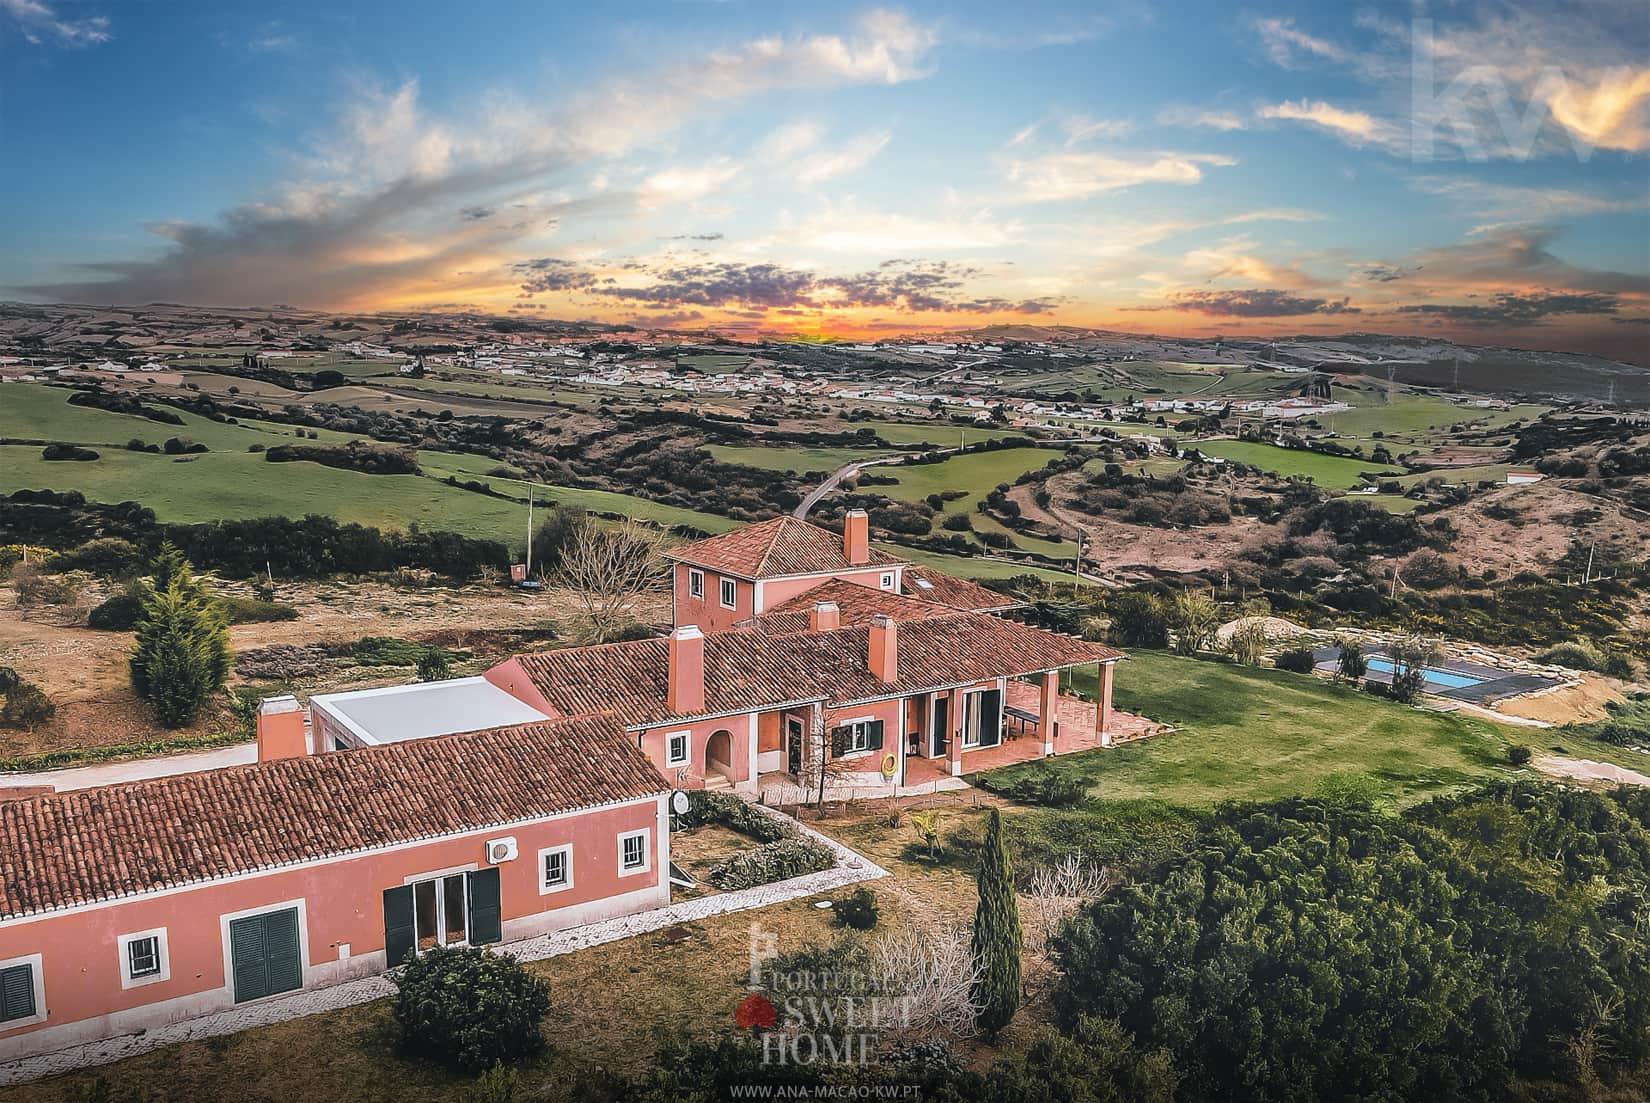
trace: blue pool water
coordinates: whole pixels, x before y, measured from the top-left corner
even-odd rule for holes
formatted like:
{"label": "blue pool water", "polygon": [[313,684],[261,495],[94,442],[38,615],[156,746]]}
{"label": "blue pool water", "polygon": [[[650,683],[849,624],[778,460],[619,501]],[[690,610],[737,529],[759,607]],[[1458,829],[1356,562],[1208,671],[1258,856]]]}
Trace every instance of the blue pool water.
{"label": "blue pool water", "polygon": [[[1462,688],[1480,684],[1487,679],[1427,666],[1424,673],[1425,684],[1453,688]],[[1367,663],[1368,669],[1388,674],[1394,674],[1394,664],[1390,659],[1379,657],[1370,657]]]}

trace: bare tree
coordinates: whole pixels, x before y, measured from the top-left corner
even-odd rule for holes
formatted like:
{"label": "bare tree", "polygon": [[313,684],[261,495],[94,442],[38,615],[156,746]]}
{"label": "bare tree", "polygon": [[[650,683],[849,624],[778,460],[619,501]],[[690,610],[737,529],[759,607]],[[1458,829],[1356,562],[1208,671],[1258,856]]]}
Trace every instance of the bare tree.
{"label": "bare tree", "polygon": [[576,604],[588,617],[591,635],[598,641],[612,640],[637,620],[635,606],[642,597],[667,589],[669,569],[660,554],[664,543],[662,533],[629,519],[614,526],[586,525],[563,547],[556,577],[558,584],[570,591]]}
{"label": "bare tree", "polygon": [[1086,861],[1080,849],[1066,855],[1051,865],[1041,866],[1033,870],[1022,893],[1027,899],[1028,906],[1024,913],[1027,919],[1026,932],[1031,951],[1040,956],[1046,956],[1049,943],[1067,919],[1083,905],[1104,895],[1118,882],[1116,869]]}

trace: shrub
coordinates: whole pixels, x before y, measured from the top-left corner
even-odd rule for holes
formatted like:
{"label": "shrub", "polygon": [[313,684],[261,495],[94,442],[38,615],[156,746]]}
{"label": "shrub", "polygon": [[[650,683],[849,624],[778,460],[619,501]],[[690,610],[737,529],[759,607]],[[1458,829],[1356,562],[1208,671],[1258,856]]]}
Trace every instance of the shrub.
{"label": "shrub", "polygon": [[1005,783],[994,782],[988,775],[980,783],[989,790],[1021,803],[1062,808],[1075,806],[1087,798],[1088,788],[1081,779],[1044,771],[1025,776],[1016,777]]}
{"label": "shrub", "polygon": [[870,930],[876,927],[879,917],[879,910],[876,897],[868,888],[860,887],[844,901],[837,905],[834,912],[836,924],[858,930]]}
{"label": "shrub", "polygon": [[451,676],[451,665],[445,653],[439,649],[431,648],[420,655],[416,664],[416,674],[419,682],[429,682],[445,680]]}
{"label": "shrub", "polygon": [[773,842],[796,836],[799,832],[787,820],[779,816],[758,811],[750,804],[736,797],[723,793],[695,790],[689,792],[689,810],[678,818],[679,827],[688,828],[714,823],[761,842]]}
{"label": "shrub", "polygon": [[1368,662],[1361,645],[1357,640],[1342,637],[1338,637],[1334,643],[1339,652],[1337,663],[1337,676],[1346,681],[1355,683],[1361,680],[1367,672]]}
{"label": "shrub", "polygon": [[99,459],[99,453],[94,450],[76,445],[65,443],[54,443],[45,446],[42,450],[41,459],[49,461],[94,461]]}
{"label": "shrub", "polygon": [[79,599],[81,592],[81,575],[46,575],[32,565],[18,565],[12,572],[12,580],[18,606],[51,605],[56,606],[71,605]]}
{"label": "shrub", "polygon": [[88,628],[110,631],[128,631],[134,628],[140,618],[144,592],[141,583],[134,582],[93,608],[88,615]]}
{"label": "shrub", "polygon": [[1314,670],[1316,665],[1312,648],[1291,648],[1278,655],[1274,661],[1274,665],[1278,669],[1301,674],[1309,674]]}
{"label": "shrub", "polygon": [[1581,641],[1568,641],[1552,647],[1536,656],[1538,662],[1579,670],[1598,672],[1603,669],[1605,658],[1603,651],[1589,642]]}
{"label": "shrub", "polygon": [[289,621],[297,619],[299,614],[297,608],[291,605],[272,602],[267,600],[246,598],[234,595],[218,595],[229,624],[238,624]]}
{"label": "shrub", "polygon": [[0,721],[9,727],[31,729],[50,719],[55,714],[55,706],[43,691],[33,683],[21,682],[6,691],[4,705],[0,709]]}
{"label": "shrub", "polygon": [[397,989],[392,1008],[399,1044],[406,1053],[429,1057],[461,1071],[474,1073],[536,1054],[545,1046],[540,1023],[551,1006],[547,984],[527,971],[516,959],[480,947],[431,949],[390,975]]}
{"label": "shrub", "polygon": [[709,874],[710,883],[727,891],[763,885],[829,869],[835,864],[834,855],[828,848],[813,839],[798,836],[764,844],[751,850],[739,853],[714,866]]}
{"label": "shrub", "polygon": [[1162,648],[1168,645],[1169,621],[1163,602],[1151,593],[1132,592],[1119,595],[1111,604],[1113,642],[1125,647]]}
{"label": "shrub", "polygon": [[473,1085],[462,1092],[463,1103],[515,1103],[519,1096],[520,1084],[519,1074],[514,1070],[501,1064],[484,1071]]}
{"label": "shrub", "polygon": [[23,682],[20,676],[11,666],[0,666],[0,694],[6,693]]}
{"label": "shrub", "polygon": [[1531,760],[1532,752],[1530,746],[1519,744],[1508,746],[1507,753],[1507,761],[1514,766],[1523,766]]}
{"label": "shrub", "polygon": [[101,537],[86,542],[64,553],[53,562],[54,569],[61,570],[79,569],[98,576],[114,578],[127,578],[143,573],[148,561],[148,555],[131,541],[117,537]]}
{"label": "shrub", "polygon": [[165,454],[170,455],[200,454],[208,451],[207,446],[185,438],[171,437],[163,443],[162,450]]}

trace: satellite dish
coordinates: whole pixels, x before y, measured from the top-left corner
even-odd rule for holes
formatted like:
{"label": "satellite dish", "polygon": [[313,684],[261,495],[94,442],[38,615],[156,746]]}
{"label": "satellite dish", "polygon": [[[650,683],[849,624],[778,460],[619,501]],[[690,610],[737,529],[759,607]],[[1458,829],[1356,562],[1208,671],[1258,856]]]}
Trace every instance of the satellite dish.
{"label": "satellite dish", "polygon": [[679,815],[686,814],[689,809],[689,798],[685,791],[678,790],[673,793],[671,800],[671,805],[674,812]]}

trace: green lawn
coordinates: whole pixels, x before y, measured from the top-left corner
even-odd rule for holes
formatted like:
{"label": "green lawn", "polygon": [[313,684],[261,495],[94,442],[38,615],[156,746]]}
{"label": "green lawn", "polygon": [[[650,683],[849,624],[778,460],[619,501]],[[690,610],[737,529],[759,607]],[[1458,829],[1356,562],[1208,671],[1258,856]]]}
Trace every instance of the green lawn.
{"label": "green lawn", "polygon": [[[1484,721],[1405,707],[1310,676],[1180,657],[1161,652],[1137,651],[1118,667],[1114,699],[1117,707],[1181,729],[1116,748],[1026,763],[992,772],[994,782],[1045,771],[1083,779],[1092,796],[1108,801],[1154,800],[1186,808],[1207,808],[1226,800],[1263,800],[1316,793],[1347,783],[1376,787],[1398,807],[1509,772],[1504,763],[1509,730]],[[1092,692],[1093,674],[1073,683]]]}
{"label": "green lawn", "polygon": [[1244,463],[1285,476],[1304,476],[1328,489],[1348,489],[1359,484],[1362,471],[1380,474],[1403,474],[1402,469],[1353,458],[1330,456],[1304,450],[1288,449],[1269,444],[1231,440],[1197,441],[1189,446],[1197,448],[1202,453]]}
{"label": "green lawn", "polygon": [[[71,390],[37,384],[7,384],[0,392],[0,438],[46,440],[120,447],[135,437],[157,446],[170,437],[181,437],[201,443],[214,450],[244,451],[251,444],[275,445],[296,439],[296,430],[288,426],[251,421],[230,425],[150,401],[147,405],[179,415],[185,424],[171,425],[135,415],[115,413],[94,408],[68,405]],[[318,440],[342,442],[355,437],[320,429]]]}

